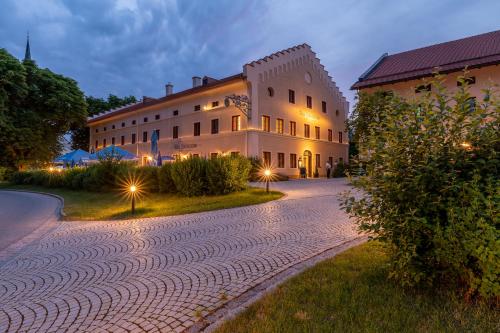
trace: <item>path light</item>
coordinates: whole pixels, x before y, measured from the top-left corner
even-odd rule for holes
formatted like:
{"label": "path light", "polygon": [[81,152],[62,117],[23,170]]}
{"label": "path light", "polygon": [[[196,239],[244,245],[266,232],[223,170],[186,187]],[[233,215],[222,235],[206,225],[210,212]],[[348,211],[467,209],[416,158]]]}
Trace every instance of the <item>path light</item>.
{"label": "path light", "polygon": [[135,207],[136,201],[141,199],[144,194],[144,189],[145,187],[140,177],[133,174],[129,174],[126,178],[119,179],[119,183],[122,190],[122,194],[126,199],[130,199],[131,203],[131,213],[134,214],[135,212]]}
{"label": "path light", "polygon": [[133,215],[135,212],[135,198],[137,190],[137,186],[134,184],[132,184],[129,189],[131,197],[131,211]]}
{"label": "path light", "polygon": [[266,183],[266,192],[269,193],[269,184],[273,177],[274,176],[271,168],[269,167],[264,167],[263,172],[262,170],[262,175],[263,179]]}

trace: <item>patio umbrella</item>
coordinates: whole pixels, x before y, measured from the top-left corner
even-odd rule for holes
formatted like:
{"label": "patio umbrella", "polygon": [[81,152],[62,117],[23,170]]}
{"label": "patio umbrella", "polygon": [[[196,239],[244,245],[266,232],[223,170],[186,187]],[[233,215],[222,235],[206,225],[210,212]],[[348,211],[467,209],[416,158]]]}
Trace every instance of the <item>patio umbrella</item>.
{"label": "patio umbrella", "polygon": [[158,152],[158,133],[156,129],[154,130],[153,131],[151,137],[151,154],[153,157],[157,156]]}

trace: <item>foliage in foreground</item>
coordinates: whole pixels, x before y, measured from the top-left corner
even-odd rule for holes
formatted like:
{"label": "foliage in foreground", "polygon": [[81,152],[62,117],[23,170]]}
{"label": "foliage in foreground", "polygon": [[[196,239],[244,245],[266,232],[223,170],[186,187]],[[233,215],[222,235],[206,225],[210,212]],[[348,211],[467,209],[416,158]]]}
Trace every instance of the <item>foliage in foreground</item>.
{"label": "foliage in foreground", "polygon": [[[432,84],[434,90],[415,100],[407,101],[395,96],[386,96],[382,103],[372,108],[381,113],[363,129],[365,135],[361,136],[359,160],[368,174],[353,180],[353,184],[364,193],[361,198],[348,195],[344,203],[346,211],[357,218],[360,228],[387,245],[392,255],[390,276],[398,280],[403,286],[412,286],[423,283],[430,284],[445,281],[454,281],[464,284],[468,289],[468,297],[479,293],[482,297],[497,299],[500,295],[500,242],[498,228],[499,224],[500,186],[498,174],[499,164],[499,117],[500,109],[498,87],[484,92],[484,98],[473,103],[465,82],[454,95],[446,92],[438,77]],[[358,107],[366,104],[362,94]]]}
{"label": "foliage in foreground", "polygon": [[500,320],[496,312],[484,304],[472,304],[463,302],[457,295],[445,288],[437,289],[417,288],[408,290],[387,279],[389,259],[379,242],[370,242],[351,249],[319,264],[292,278],[259,300],[235,318],[223,324],[216,333],[230,333],[305,332],[485,332],[497,332],[500,324]]}
{"label": "foliage in foreground", "polygon": [[147,192],[180,193],[186,196],[194,196],[220,194],[225,194],[246,189],[250,168],[250,163],[247,158],[227,156],[207,160],[200,158],[194,157],[165,164],[160,168],[149,166],[137,167],[131,163],[109,158],[102,159],[99,163],[85,168],[75,168],[64,170],[39,170],[14,172],[9,179],[15,185],[32,185],[53,188],[65,188],[75,190],[84,190],[97,192],[116,191],[132,180],[137,180],[141,185],[141,189]]}

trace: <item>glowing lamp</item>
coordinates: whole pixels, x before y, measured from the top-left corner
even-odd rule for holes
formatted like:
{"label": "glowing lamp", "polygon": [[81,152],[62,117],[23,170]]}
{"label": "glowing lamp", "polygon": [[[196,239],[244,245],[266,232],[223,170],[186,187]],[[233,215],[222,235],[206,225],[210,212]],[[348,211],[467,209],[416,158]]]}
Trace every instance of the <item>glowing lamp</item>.
{"label": "glowing lamp", "polygon": [[267,169],[264,171],[264,175],[267,177],[270,177],[271,175],[271,170]]}

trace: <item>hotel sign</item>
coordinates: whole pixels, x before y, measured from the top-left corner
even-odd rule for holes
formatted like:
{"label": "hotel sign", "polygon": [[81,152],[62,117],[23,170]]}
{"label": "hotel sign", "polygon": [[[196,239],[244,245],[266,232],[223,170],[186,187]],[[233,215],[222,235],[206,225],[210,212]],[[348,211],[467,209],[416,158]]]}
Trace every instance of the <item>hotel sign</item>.
{"label": "hotel sign", "polygon": [[187,149],[196,148],[197,146],[197,144],[189,144],[179,143],[175,143],[174,146],[175,149]]}

